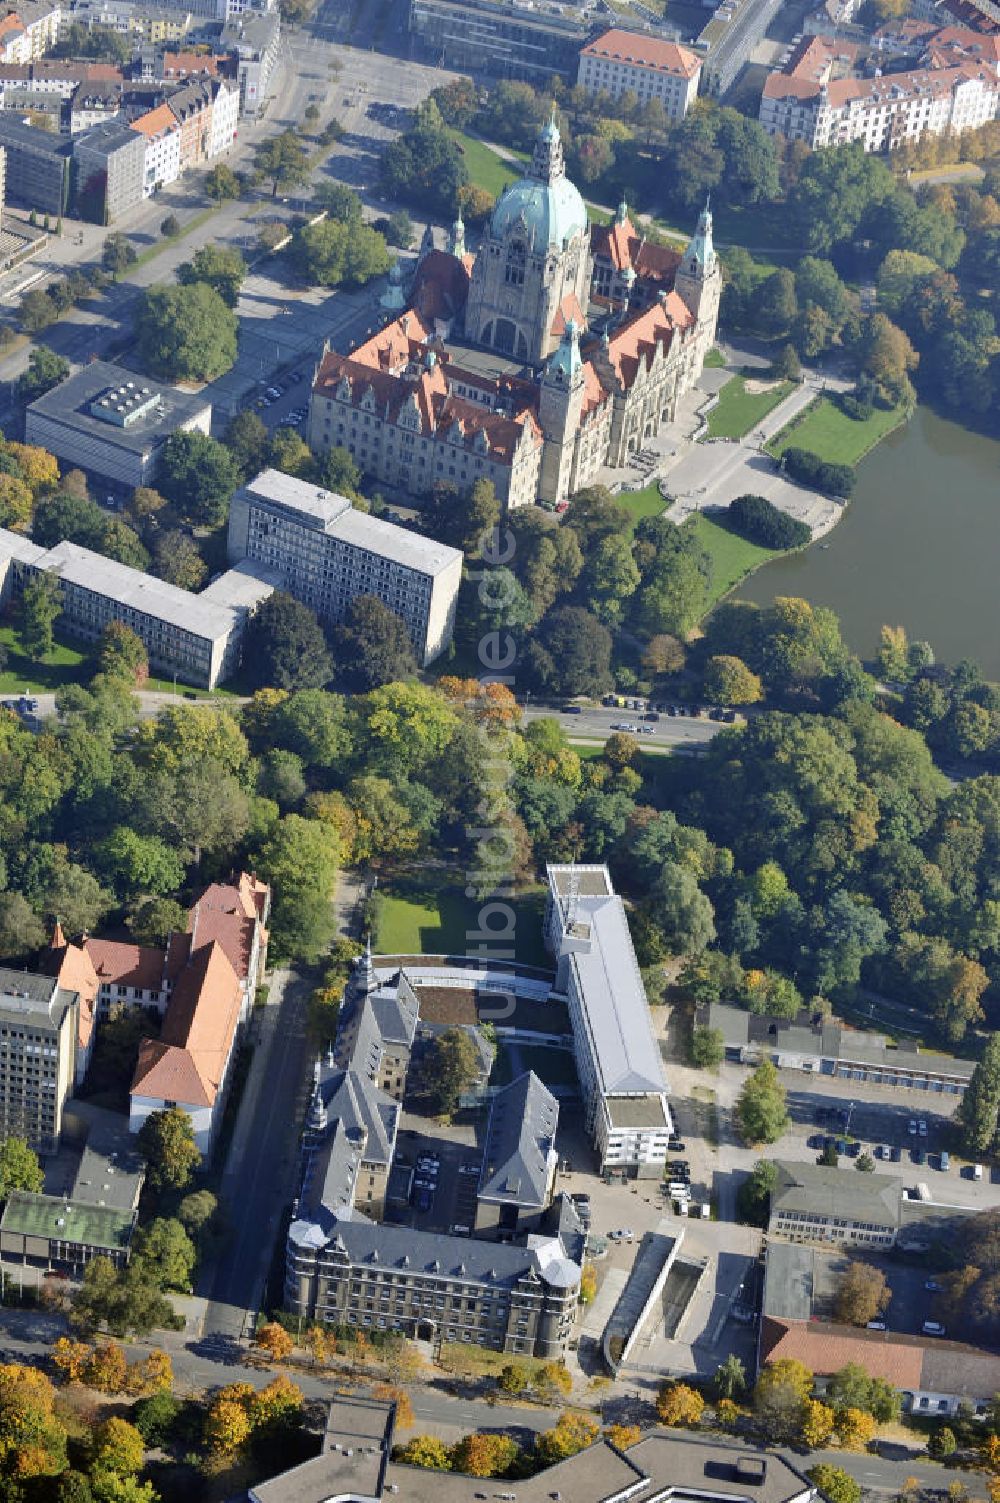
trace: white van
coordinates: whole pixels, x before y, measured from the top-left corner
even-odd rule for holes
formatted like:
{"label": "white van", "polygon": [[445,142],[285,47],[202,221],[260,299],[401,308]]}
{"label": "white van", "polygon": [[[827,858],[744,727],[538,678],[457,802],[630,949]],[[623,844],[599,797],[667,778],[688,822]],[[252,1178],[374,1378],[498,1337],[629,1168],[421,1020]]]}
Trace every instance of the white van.
{"label": "white van", "polygon": [[984,1172],[983,1165],[979,1164],[975,1164],[973,1167],[973,1179],[979,1181],[983,1179]]}

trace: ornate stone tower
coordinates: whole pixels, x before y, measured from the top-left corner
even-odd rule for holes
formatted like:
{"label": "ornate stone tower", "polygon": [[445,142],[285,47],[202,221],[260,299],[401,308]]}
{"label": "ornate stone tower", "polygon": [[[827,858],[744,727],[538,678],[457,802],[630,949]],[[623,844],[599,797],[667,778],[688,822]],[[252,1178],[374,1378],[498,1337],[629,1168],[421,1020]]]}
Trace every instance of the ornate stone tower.
{"label": "ornate stone tower", "polygon": [[540,379],[539,419],[545,439],[539,481],[539,498],[556,503],[565,499],[574,488],[574,462],[585,384],[585,376],[579,346],[579,328],[571,318],[555,352],[550,357]]}
{"label": "ornate stone tower", "polygon": [[559,336],[552,330],[561,309],[564,321],[586,317],[592,270],[589,227],[585,205],[576,187],[566,177],[560,133],[553,118],[538,134],[528,175],[508,187],[497,203],[473,269],[466,311],[465,334],[473,341],[535,365],[540,365],[557,346]]}
{"label": "ornate stone tower", "polygon": [[696,232],[685,252],[675,278],[675,289],[696,319],[695,337],[696,347],[694,358],[696,374],[700,373],[705,357],[715,341],[722,285],[721,268],[713,246],[712,219],[708,200],[698,220]]}

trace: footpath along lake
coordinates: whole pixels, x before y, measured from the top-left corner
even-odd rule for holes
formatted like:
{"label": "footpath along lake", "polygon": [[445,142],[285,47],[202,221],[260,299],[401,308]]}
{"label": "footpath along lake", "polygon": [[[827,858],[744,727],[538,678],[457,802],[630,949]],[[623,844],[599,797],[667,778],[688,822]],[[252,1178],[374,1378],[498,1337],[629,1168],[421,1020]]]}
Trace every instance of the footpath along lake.
{"label": "footpath along lake", "polygon": [[951,664],[966,656],[978,661],[989,678],[1000,679],[1000,442],[947,421],[921,405],[907,425],[884,440],[859,466],[857,489],[844,517],[825,540],[798,554],[767,564],[729,597],[768,604],[777,596],[798,596],[836,610],[849,644],[865,659],[874,656],[882,623],[904,625],[910,637],[929,640],[939,661]]}

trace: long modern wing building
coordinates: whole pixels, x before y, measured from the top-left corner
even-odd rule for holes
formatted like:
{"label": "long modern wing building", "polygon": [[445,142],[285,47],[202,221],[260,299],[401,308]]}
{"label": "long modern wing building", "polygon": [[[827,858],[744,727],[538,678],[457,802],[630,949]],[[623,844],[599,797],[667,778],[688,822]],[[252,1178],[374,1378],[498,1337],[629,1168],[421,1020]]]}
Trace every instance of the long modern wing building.
{"label": "long modern wing building", "polygon": [[601,1169],[639,1177],[661,1176],[672,1126],[667,1099],[668,1087],[622,900],[615,892],[606,865],[548,865],[549,896],[545,924],[546,943],[557,959],[556,991],[566,994],[574,1036],[576,1062],[585,1102],[588,1128],[601,1155]]}

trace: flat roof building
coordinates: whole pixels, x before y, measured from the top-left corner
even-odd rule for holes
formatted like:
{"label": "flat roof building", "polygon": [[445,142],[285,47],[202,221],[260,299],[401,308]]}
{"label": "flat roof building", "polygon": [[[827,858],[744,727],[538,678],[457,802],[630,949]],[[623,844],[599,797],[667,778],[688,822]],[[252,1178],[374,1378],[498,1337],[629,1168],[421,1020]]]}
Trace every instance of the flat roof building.
{"label": "flat roof building", "polygon": [[58,1147],[64,1106],[72,1090],[76,1062],[78,995],[59,986],[58,979],[3,967],[0,971],[0,1137],[21,1136],[38,1152],[51,1153]]}
{"label": "flat roof building", "polygon": [[331,625],[343,620],[351,602],[361,595],[375,596],[404,620],[420,664],[425,667],[446,649],[452,634],[463,559],[460,551],[355,509],[347,498],[270,468],[236,492],[231,505],[228,536],[229,559],[262,564],[279,576],[285,589]]}
{"label": "flat roof building", "polygon": [[72,142],[47,130],[27,125],[0,111],[0,145],[6,154],[5,189],[7,200],[19,206],[58,217],[66,213],[69,207],[71,176]]}
{"label": "flat roof building", "polygon": [[586,1106],[587,1123],[601,1156],[601,1170],[660,1177],[672,1128],[660,1047],[656,1038],[622,900],[614,891],[607,866],[550,865],[547,869],[549,895],[545,921],[545,940],[558,962],[555,991],[566,994],[574,1036],[577,1067]]}
{"label": "flat roof building", "polygon": [[180,431],[210,432],[211,404],[201,396],[191,395],[138,376],[107,362],[93,361],[29,404],[26,413],[26,442],[44,447],[67,465],[82,469],[101,482],[128,489],[154,484],[163,447],[170,436]]}

